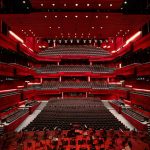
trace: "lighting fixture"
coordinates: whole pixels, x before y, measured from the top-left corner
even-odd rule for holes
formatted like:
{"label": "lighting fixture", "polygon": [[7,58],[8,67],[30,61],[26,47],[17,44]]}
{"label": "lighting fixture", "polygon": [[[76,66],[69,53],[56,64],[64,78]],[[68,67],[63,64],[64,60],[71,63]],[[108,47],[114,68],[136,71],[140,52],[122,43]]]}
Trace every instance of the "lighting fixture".
{"label": "lighting fixture", "polygon": [[22,43],[24,43],[23,39],[22,39],[12,31],[9,31],[10,36],[11,35],[17,40]]}
{"label": "lighting fixture", "polygon": [[127,1],[124,1],[124,4],[127,4]]}
{"label": "lighting fixture", "polygon": [[135,39],[139,36],[140,36],[142,32],[140,31],[139,31],[130,38],[126,41],[127,44],[134,40]]}

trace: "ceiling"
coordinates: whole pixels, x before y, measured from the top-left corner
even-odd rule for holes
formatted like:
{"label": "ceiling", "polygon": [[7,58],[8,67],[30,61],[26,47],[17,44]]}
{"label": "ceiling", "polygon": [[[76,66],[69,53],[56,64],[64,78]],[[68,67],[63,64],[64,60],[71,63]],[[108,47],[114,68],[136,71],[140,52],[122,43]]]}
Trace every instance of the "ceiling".
{"label": "ceiling", "polygon": [[57,9],[55,8],[60,9],[87,9],[85,10],[90,9],[120,9],[124,0],[56,0],[58,1],[54,0],[31,0],[31,2],[32,8],[37,9],[45,9],[43,8],[50,9]]}
{"label": "ceiling", "polygon": [[[3,20],[10,26],[12,31],[13,31],[17,34],[22,37],[31,36],[39,37],[54,38],[94,38],[105,39],[109,37],[124,36],[129,36],[140,29],[144,24],[150,20],[150,15],[133,15],[124,14],[120,12],[115,12],[112,10],[120,10],[122,6],[123,0],[72,0],[31,0],[32,8],[37,10],[38,8],[41,12],[34,12],[26,14],[1,14],[0,17]],[[41,9],[54,9],[62,9],[61,11],[53,12],[48,12],[49,10],[42,12]],[[100,10],[106,10],[98,12],[88,11],[89,8],[95,10],[99,9]],[[67,11],[67,9],[74,9],[74,11]],[[82,12],[77,9],[83,10],[87,11]],[[24,1],[26,0],[21,0]]]}

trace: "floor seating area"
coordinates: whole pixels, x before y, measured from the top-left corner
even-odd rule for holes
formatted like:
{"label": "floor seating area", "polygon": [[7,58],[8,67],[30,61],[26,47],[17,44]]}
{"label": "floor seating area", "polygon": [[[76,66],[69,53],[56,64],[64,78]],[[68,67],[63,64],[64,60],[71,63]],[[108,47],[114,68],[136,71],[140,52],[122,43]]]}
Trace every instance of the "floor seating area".
{"label": "floor seating area", "polygon": [[54,129],[55,127],[59,127],[66,130],[69,129],[71,123],[78,123],[82,125],[85,125],[89,127],[93,127],[97,129],[103,128],[108,129],[112,128],[116,130],[120,129],[126,130],[126,127],[112,115],[99,99],[92,99],[94,98],[85,99],[71,98],[67,99],[57,99],[55,98],[50,100],[46,106],[41,112],[26,128],[26,129],[30,131],[34,129],[35,128],[41,130],[45,129],[43,128]]}
{"label": "floor seating area", "polygon": [[2,93],[1,92],[0,97],[8,96],[15,95],[19,93],[18,91],[11,91],[13,92],[8,92]]}
{"label": "floor seating area", "polygon": [[13,132],[2,136],[0,142],[0,149],[5,149],[10,150],[14,149],[29,150],[124,150],[122,149],[129,150],[149,150],[150,148],[150,140],[148,134],[144,132],[126,131],[118,130],[120,131],[115,131],[111,129],[107,131],[102,129],[100,130],[96,130],[92,128],[85,129],[76,129],[72,127],[68,130],[62,130],[56,129],[52,131],[53,130],[35,131],[22,131],[18,133]]}
{"label": "floor seating area", "polygon": [[29,101],[25,104],[18,106],[11,107],[6,109],[5,111],[0,113],[0,132],[4,130],[5,132],[7,131],[11,131],[15,129],[18,125],[22,123],[26,117],[30,114],[38,107],[40,103],[38,101],[34,101],[33,100]]}
{"label": "floor seating area", "polygon": [[119,113],[123,112],[122,111],[122,107],[124,107],[124,103],[118,100],[113,100],[109,101],[110,105]]}
{"label": "floor seating area", "polygon": [[10,116],[8,115],[16,111],[17,110],[17,106],[12,106],[14,107],[10,107],[5,109],[1,111],[0,112],[0,119],[3,119],[8,117],[6,116]]}
{"label": "floor seating area", "polygon": [[46,55],[54,56],[57,55],[55,56],[62,55],[83,55],[98,56],[110,56],[111,54],[107,51],[103,49],[97,48],[93,46],[92,48],[92,46],[76,45],[75,46],[71,45],[62,45],[58,46],[54,48],[50,48],[44,51],[40,52],[39,51],[39,55],[43,55],[41,56]]}
{"label": "floor seating area", "polygon": [[150,92],[138,91],[131,91],[132,94],[137,94],[150,97]]}
{"label": "floor seating area", "polygon": [[0,124],[0,136],[4,134],[4,125],[2,124]]}
{"label": "floor seating area", "polygon": [[49,66],[39,68],[35,68],[35,70],[39,73],[51,73],[66,72],[85,72],[100,73],[111,73],[116,69],[112,68],[108,68],[96,65],[95,66],[93,65],[94,66],[82,65],[58,65],[60,66],[52,65],[47,65]]}
{"label": "floor seating area", "polygon": [[31,107],[37,104],[39,104],[39,102],[34,100],[30,101],[25,104],[26,107],[29,106]]}
{"label": "floor seating area", "polygon": [[123,111],[123,112],[129,115],[135,119],[141,122],[144,122],[146,119],[147,118],[138,113],[133,110],[134,109],[129,108],[125,108],[121,110]]}
{"label": "floor seating area", "polygon": [[113,100],[110,102],[119,106],[124,106],[124,103],[118,100]]}
{"label": "floor seating area", "polygon": [[9,123],[10,123],[14,121],[15,120],[16,120],[20,117],[27,113],[28,111],[28,109],[19,109],[10,114],[6,117],[2,118],[1,122],[2,120],[2,123],[6,123],[4,122]]}

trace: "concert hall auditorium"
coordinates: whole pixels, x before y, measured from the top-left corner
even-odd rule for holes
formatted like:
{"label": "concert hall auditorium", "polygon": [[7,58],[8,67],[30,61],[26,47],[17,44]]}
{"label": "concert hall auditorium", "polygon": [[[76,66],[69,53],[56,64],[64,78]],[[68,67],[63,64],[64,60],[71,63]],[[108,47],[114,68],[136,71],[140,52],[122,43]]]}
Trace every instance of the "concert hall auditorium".
{"label": "concert hall auditorium", "polygon": [[150,150],[150,0],[0,0],[0,150]]}

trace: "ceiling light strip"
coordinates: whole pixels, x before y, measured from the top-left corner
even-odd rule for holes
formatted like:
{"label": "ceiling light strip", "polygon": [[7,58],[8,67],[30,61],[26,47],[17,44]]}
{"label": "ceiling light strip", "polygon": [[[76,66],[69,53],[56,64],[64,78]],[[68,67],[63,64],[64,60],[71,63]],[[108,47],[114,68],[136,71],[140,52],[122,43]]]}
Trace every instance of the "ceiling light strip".
{"label": "ceiling light strip", "polygon": [[9,31],[10,36],[11,35],[17,40],[22,43],[24,43],[23,39],[22,39],[12,31]]}

